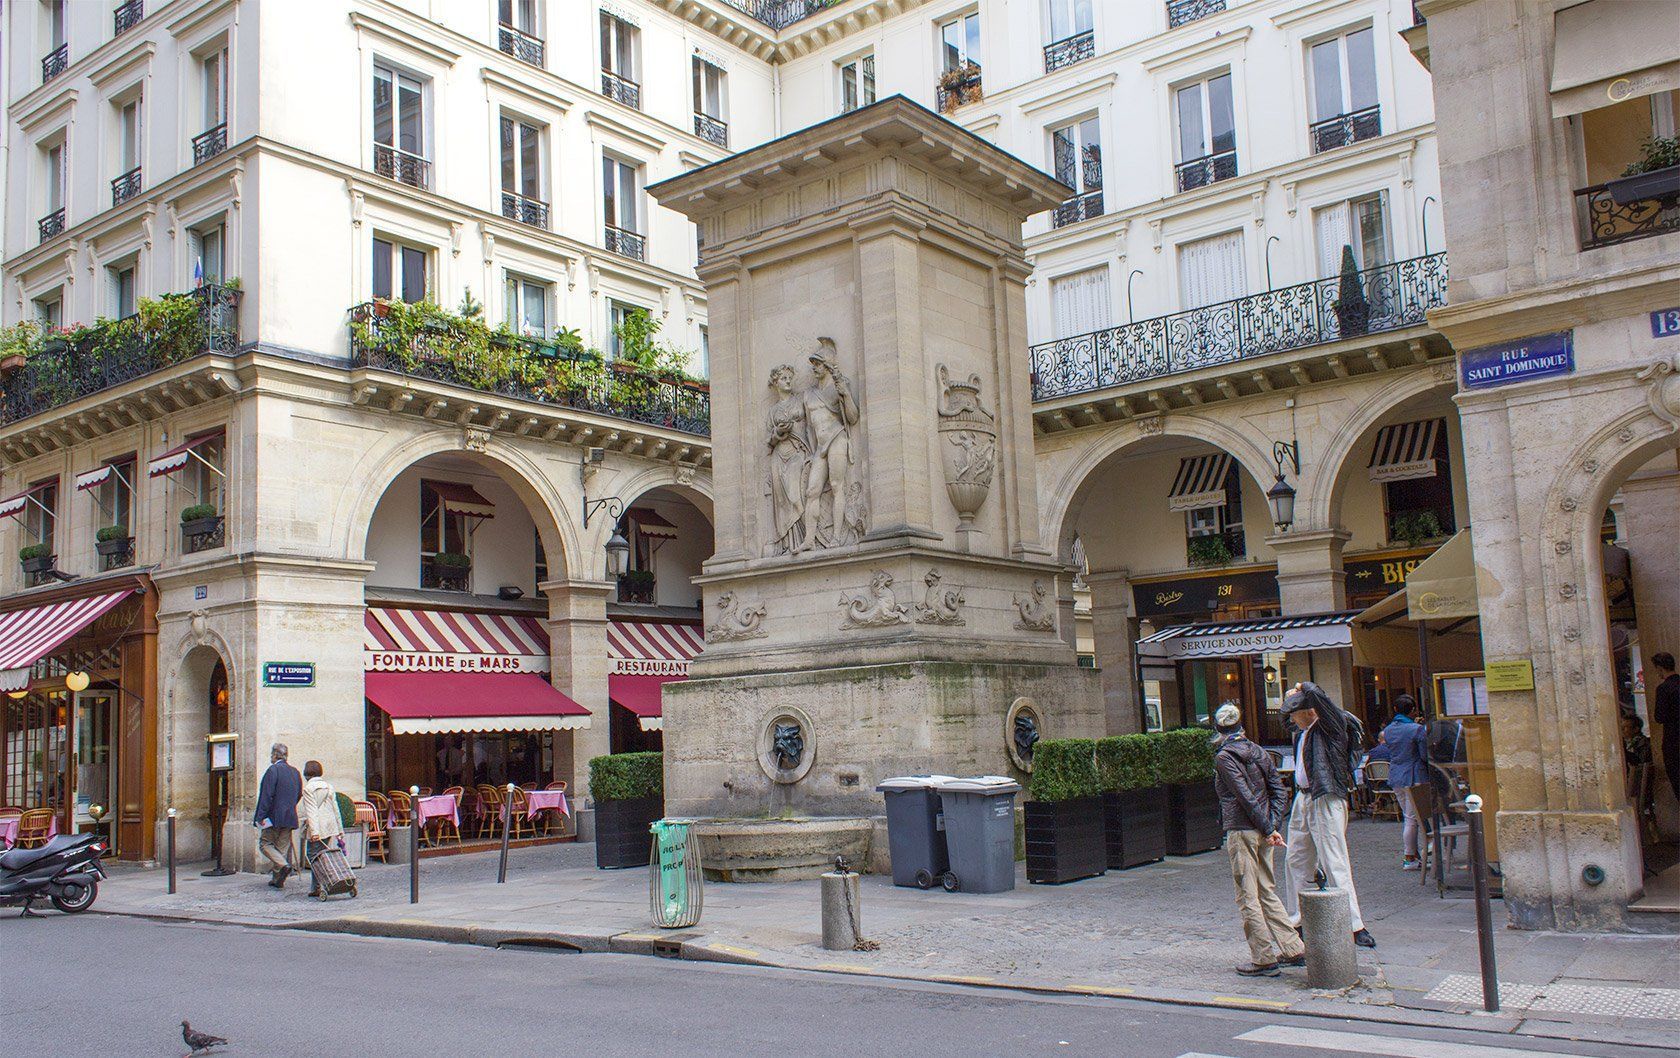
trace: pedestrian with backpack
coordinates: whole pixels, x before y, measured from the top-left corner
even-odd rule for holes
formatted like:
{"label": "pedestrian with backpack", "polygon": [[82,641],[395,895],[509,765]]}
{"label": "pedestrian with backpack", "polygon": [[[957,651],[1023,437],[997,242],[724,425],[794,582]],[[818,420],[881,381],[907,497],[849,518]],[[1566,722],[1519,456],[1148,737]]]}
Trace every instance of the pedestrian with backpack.
{"label": "pedestrian with backpack", "polygon": [[1364,926],[1351,869],[1346,836],[1350,795],[1354,787],[1354,764],[1363,746],[1363,726],[1357,718],[1338,707],[1316,683],[1305,682],[1296,685],[1285,699],[1282,712],[1294,725],[1295,794],[1290,812],[1286,861],[1291,925],[1300,926],[1297,892],[1311,883],[1317,871],[1323,871],[1330,885],[1348,893],[1355,944],[1375,948],[1375,940]]}

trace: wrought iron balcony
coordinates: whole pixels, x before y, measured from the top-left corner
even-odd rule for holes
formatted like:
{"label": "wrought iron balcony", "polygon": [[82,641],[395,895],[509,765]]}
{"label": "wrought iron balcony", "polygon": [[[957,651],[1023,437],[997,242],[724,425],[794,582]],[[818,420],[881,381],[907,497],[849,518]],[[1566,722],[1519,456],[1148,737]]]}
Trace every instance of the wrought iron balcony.
{"label": "wrought iron balcony", "polygon": [[374,171],[378,174],[421,189],[428,189],[430,181],[430,162],[421,156],[408,153],[388,144],[374,144]]}
{"label": "wrought iron balcony", "polygon": [[466,565],[437,561],[436,556],[422,556],[421,565],[421,589],[465,592],[469,590],[471,571],[470,563]]}
{"label": "wrought iron balcony", "polygon": [[500,24],[498,34],[498,46],[501,51],[521,61],[542,69],[545,64],[545,42],[512,26]]}
{"label": "wrought iron balcony", "polygon": [[1095,52],[1094,45],[1094,30],[1088,30],[1084,32],[1046,45],[1043,50],[1044,58],[1044,69],[1047,74],[1093,57]]}
{"label": "wrought iron balcony", "polygon": [[1182,162],[1175,166],[1175,182],[1180,193],[1196,189],[1223,180],[1232,178],[1238,175],[1237,153],[1234,149]]}
{"label": "wrought iron balcony", "polygon": [[602,94],[633,109],[641,110],[641,87],[639,83],[625,78],[614,72],[603,69],[601,73]]}
{"label": "wrought iron balcony", "polygon": [[0,384],[0,425],[10,424],[209,352],[232,353],[239,347],[238,313],[241,291],[228,286],[208,285],[189,292],[165,295],[159,299],[164,309],[149,320],[138,315],[47,336],[28,352],[24,366]]}
{"label": "wrought iron balcony", "polygon": [[135,552],[135,540],[131,535],[107,540],[100,540],[95,543],[101,572],[107,572],[128,567],[134,564]]}
{"label": "wrought iron balcony", "polygon": [[967,63],[941,75],[936,85],[936,98],[937,110],[941,113],[947,113],[963,105],[981,100],[983,96],[981,69],[976,63]]}
{"label": "wrought iron balcony", "polygon": [[181,523],[181,542],[183,554],[192,554],[223,546],[226,542],[225,525],[225,517],[220,515],[212,516]]}
{"label": "wrought iron balcony", "polygon": [[60,45],[42,59],[42,80],[44,84],[65,71],[69,64],[68,43]]}
{"label": "wrought iron balcony", "polygon": [[1226,10],[1226,0],[1167,0],[1166,6],[1169,28],[1175,28]]}
{"label": "wrought iron balcony", "polygon": [[504,190],[501,195],[501,212],[504,217],[531,226],[548,229],[550,224],[550,211],[547,203]]}
{"label": "wrought iron balcony", "polygon": [[706,383],[657,376],[626,365],[604,362],[594,355],[567,352],[542,341],[486,332],[465,322],[443,318],[419,328],[397,322],[397,307],[371,301],[350,309],[350,342],[354,364],[475,390],[586,411],[703,436],[710,433],[710,394]]}
{"label": "wrought iron balcony", "polygon": [[1380,106],[1375,106],[1310,124],[1309,131],[1313,153],[1320,153],[1379,136],[1381,132]]}
{"label": "wrought iron balcony", "polygon": [[1210,568],[1228,565],[1242,561],[1246,555],[1245,531],[1241,528],[1232,528],[1216,533],[1186,536],[1186,563],[1193,568]]}
{"label": "wrought iron balcony", "polygon": [[1610,184],[1599,184],[1575,190],[1582,249],[1592,249],[1680,231],[1680,195],[1660,193],[1653,196],[1634,199],[1624,193],[1619,203]]}
{"label": "wrought iron balcony", "polygon": [[143,189],[143,176],[141,167],[137,166],[111,180],[112,200],[113,207],[120,205],[139,195]]}
{"label": "wrought iron balcony", "polygon": [[728,127],[726,122],[702,113],[694,113],[694,127],[695,135],[717,146],[727,148],[728,144]]}
{"label": "wrought iron balcony", "polygon": [[45,242],[55,237],[64,231],[66,224],[66,210],[61,207],[37,221],[40,241]]}
{"label": "wrought iron balcony", "polygon": [[1425,324],[1425,311],[1446,303],[1447,264],[1444,252],[1382,265],[1358,273],[1363,299],[1351,305],[1341,305],[1340,277],[1332,277],[1033,346],[1030,353],[1033,400],[1040,401],[1108,388],[1255,357]]}
{"label": "wrought iron balcony", "polygon": [[227,124],[223,122],[194,137],[192,143],[194,165],[202,164],[224,151],[227,145]]}
{"label": "wrought iron balcony", "polygon": [[609,251],[640,261],[645,259],[645,247],[646,237],[640,233],[606,224],[604,231],[604,247]]}
{"label": "wrought iron balcony", "polygon": [[139,23],[144,17],[144,5],[143,0],[127,0],[116,8],[113,15],[114,31],[114,36],[119,36]]}
{"label": "wrought iron balcony", "polygon": [[1052,227],[1058,228],[1101,216],[1103,212],[1103,195],[1100,187],[1066,200],[1052,212]]}
{"label": "wrought iron balcony", "polygon": [[641,571],[632,571],[617,576],[617,600],[623,604],[646,605],[657,605],[657,583],[653,577]]}
{"label": "wrought iron balcony", "polygon": [[722,0],[726,4],[749,15],[762,23],[778,30],[835,5],[839,0]]}

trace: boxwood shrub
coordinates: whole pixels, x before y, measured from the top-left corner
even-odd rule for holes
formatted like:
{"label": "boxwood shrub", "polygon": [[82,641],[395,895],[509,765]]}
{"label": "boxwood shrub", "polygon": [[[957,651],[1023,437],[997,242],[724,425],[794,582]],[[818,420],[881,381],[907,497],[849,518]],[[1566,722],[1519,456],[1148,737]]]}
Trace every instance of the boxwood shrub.
{"label": "boxwood shrub", "polygon": [[648,797],[663,797],[663,775],[662,752],[637,752],[600,756],[590,760],[590,794],[596,802],[632,800]]}
{"label": "boxwood shrub", "polygon": [[1211,781],[1214,771],[1214,750],[1208,729],[1200,727],[1187,727],[1152,735],[1158,741],[1160,774],[1163,782],[1170,785],[1187,785]]}
{"label": "boxwood shrub", "polygon": [[1100,738],[1096,744],[1097,764],[1102,790],[1115,791],[1142,789],[1161,785],[1158,746],[1157,741],[1144,733]]}
{"label": "boxwood shrub", "polygon": [[19,549],[18,555],[20,561],[26,562],[34,559],[46,557],[52,554],[52,547],[50,543],[41,542],[27,545]]}
{"label": "boxwood shrub", "polygon": [[1028,790],[1028,800],[1040,802],[1058,802],[1098,796],[1102,789],[1098,776],[1096,760],[1096,740],[1085,738],[1041,739],[1034,748],[1033,767]]}
{"label": "boxwood shrub", "polygon": [[126,527],[119,525],[102,526],[96,533],[96,541],[105,542],[128,539],[130,534]]}
{"label": "boxwood shrub", "polygon": [[215,517],[218,513],[214,504],[201,503],[187,506],[180,512],[180,519],[184,523]]}

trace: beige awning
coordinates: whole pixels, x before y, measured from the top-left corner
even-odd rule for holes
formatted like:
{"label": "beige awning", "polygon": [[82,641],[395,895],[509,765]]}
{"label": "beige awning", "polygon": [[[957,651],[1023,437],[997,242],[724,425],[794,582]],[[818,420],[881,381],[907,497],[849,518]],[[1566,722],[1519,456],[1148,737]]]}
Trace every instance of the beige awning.
{"label": "beige awning", "polygon": [[1474,561],[1469,530],[1462,530],[1414,568],[1406,579],[1405,591],[1408,617],[1412,620],[1447,620],[1477,616],[1479,612]]}
{"label": "beige awning", "polygon": [[1566,117],[1640,97],[1680,89],[1680,21],[1674,4],[1661,0],[1591,0],[1555,12],[1555,42],[1550,90],[1553,118]]}

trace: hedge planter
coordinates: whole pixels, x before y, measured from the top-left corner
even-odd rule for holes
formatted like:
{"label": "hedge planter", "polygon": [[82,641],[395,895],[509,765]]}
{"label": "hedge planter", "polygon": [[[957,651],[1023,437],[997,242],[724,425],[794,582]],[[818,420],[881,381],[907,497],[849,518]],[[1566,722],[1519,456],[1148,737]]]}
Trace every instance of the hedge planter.
{"label": "hedge planter", "polygon": [[1167,834],[1167,853],[1176,856],[1192,855],[1219,848],[1223,839],[1223,829],[1218,798],[1212,781],[1189,784],[1172,784],[1167,787],[1169,811]]}
{"label": "hedge planter", "polygon": [[49,554],[40,556],[35,556],[20,559],[22,572],[26,574],[42,574],[50,572],[55,568],[56,556]]}
{"label": "hedge planter", "polygon": [[1107,857],[1104,836],[1103,802],[1097,796],[1068,801],[1025,803],[1025,842],[1027,878],[1030,883],[1059,884],[1105,874]]}
{"label": "hedge planter", "polygon": [[664,815],[662,795],[635,799],[614,801],[597,801],[595,805],[596,863],[599,869],[641,867],[649,865],[651,845],[650,826]]}
{"label": "hedge planter", "polygon": [[1613,202],[1621,207],[1648,200],[1664,200],[1671,199],[1680,194],[1680,165],[1663,168],[1607,181],[1605,185]]}
{"label": "hedge planter", "polygon": [[132,538],[127,536],[122,536],[97,540],[95,545],[97,553],[102,556],[112,556],[126,553],[131,550],[133,545]]}
{"label": "hedge planter", "polygon": [[1106,792],[1103,797],[1106,855],[1106,866],[1110,869],[1125,869],[1159,861],[1167,854],[1168,798],[1165,785],[1148,788]]}

